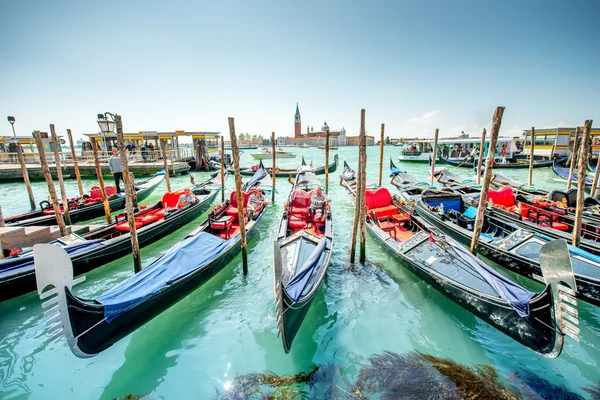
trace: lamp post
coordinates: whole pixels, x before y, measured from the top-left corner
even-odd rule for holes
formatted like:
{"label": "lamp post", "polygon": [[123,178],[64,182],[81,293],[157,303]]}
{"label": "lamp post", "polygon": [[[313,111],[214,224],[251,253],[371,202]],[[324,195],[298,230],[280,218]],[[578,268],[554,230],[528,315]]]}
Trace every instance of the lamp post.
{"label": "lamp post", "polygon": [[21,167],[23,179],[25,183],[29,198],[31,210],[36,210],[36,204],[33,193],[24,159],[21,148],[16,137],[15,128],[14,129],[15,117],[13,116],[8,116],[7,119],[11,125],[16,146],[17,157]]}
{"label": "lamp post", "polygon": [[328,194],[328,176],[329,168],[328,170],[329,158],[329,139],[330,129],[325,120],[324,124],[321,129],[325,132],[326,136],[325,151],[325,182],[326,194]]}

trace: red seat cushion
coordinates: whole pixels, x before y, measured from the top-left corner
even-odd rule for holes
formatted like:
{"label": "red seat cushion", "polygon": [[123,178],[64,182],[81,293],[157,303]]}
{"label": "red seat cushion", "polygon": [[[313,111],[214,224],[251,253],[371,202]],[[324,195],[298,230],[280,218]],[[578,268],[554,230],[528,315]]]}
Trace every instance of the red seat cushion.
{"label": "red seat cushion", "polygon": [[391,222],[380,222],[379,225],[379,227],[383,230],[395,229],[395,224]]}
{"label": "red seat cushion", "polygon": [[294,216],[295,215],[307,217],[309,212],[308,208],[293,207],[292,205],[291,212]]}
{"label": "red seat cushion", "polygon": [[235,218],[231,217],[225,221],[210,221],[210,225],[211,229],[218,230],[229,230],[232,226],[232,224],[234,219]]}
{"label": "red seat cushion", "polygon": [[501,205],[507,207],[511,207],[515,205],[515,199],[514,192],[512,188],[508,186],[505,186],[497,190],[491,189],[490,188],[487,197],[487,199],[492,201],[494,205]]}
{"label": "red seat cushion", "polygon": [[[125,232],[129,232],[130,230],[128,221],[123,221],[121,222],[116,224],[115,229]],[[138,221],[135,221],[135,226],[137,230],[143,226],[143,223]]]}
{"label": "red seat cushion", "polygon": [[105,189],[106,196],[109,197],[113,195],[117,194],[116,187],[114,186],[106,186]]}
{"label": "red seat cushion", "polygon": [[377,218],[378,219],[382,219],[398,214],[398,209],[396,206],[390,205],[391,206],[387,206],[368,210],[371,212],[374,212]]}
{"label": "red seat cushion", "polygon": [[153,213],[157,218],[158,219],[164,219],[165,213],[165,209],[163,208]]}
{"label": "red seat cushion", "polygon": [[289,227],[293,229],[304,229],[306,226],[306,221],[301,218],[290,216],[289,221]]}
{"label": "red seat cushion", "polygon": [[92,186],[92,188],[90,190],[90,199],[93,200],[97,200],[102,199],[102,192],[99,186]]}
{"label": "red seat cushion", "polygon": [[311,206],[311,201],[312,191],[307,192],[303,190],[295,190],[291,196],[291,208],[306,209]]}
{"label": "red seat cushion", "polygon": [[180,196],[184,194],[186,192],[183,190],[179,190],[181,191],[169,192],[165,193],[162,198],[161,202],[162,202],[163,207],[175,208],[177,205],[179,201]]}
{"label": "red seat cushion", "polygon": [[44,215],[48,215],[55,214],[54,209],[44,209],[43,212]]}
{"label": "red seat cushion", "polygon": [[388,189],[383,187],[373,191],[366,191],[365,204],[368,209],[374,209],[386,207],[392,205],[392,197]]}
{"label": "red seat cushion", "polygon": [[149,214],[138,218],[136,218],[136,222],[138,221],[142,223],[144,225],[146,225],[156,221],[160,218],[154,214]]}
{"label": "red seat cushion", "polygon": [[553,222],[552,224],[552,228],[555,229],[563,231],[568,231],[569,227],[568,225],[563,223],[557,222]]}

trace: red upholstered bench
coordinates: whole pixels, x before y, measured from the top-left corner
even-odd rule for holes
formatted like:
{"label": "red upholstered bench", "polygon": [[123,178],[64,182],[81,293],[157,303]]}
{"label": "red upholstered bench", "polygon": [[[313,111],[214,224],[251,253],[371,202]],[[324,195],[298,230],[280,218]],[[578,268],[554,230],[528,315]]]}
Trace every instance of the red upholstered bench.
{"label": "red upholstered bench", "polygon": [[398,214],[398,208],[392,204],[392,197],[388,189],[384,188],[380,188],[374,191],[366,191],[365,202],[370,214],[374,213],[377,219],[384,219],[393,215]]}
{"label": "red upholstered bench", "polygon": [[558,230],[564,231],[568,231],[569,227],[568,225],[563,223],[557,222],[553,222],[552,224],[552,228]]}
{"label": "red upholstered bench", "polygon": [[214,230],[223,231],[225,231],[225,234],[226,238],[229,238],[229,231],[232,227],[233,222],[235,217],[231,216],[224,216],[216,220],[211,219],[209,223],[210,223],[210,228]]}
{"label": "red upholstered bench", "polygon": [[[230,205],[227,209],[225,213],[228,217],[229,216],[233,217],[233,222],[238,222],[238,212],[237,193],[233,190],[230,195],[230,202],[229,200]],[[246,216],[246,209],[250,195],[255,191],[251,189],[251,191],[247,193],[242,191],[243,197],[243,204],[244,216]]]}
{"label": "red upholstered bench", "polygon": [[289,217],[289,221],[288,224],[290,228],[295,229],[304,229],[307,225],[306,221],[302,217],[298,217],[292,215]]}
{"label": "red upholstered bench", "polygon": [[[128,221],[123,221],[119,223],[118,222],[115,226],[115,229],[124,232],[129,232],[130,230]],[[137,230],[143,226],[143,223],[139,221],[135,221],[135,226]]]}

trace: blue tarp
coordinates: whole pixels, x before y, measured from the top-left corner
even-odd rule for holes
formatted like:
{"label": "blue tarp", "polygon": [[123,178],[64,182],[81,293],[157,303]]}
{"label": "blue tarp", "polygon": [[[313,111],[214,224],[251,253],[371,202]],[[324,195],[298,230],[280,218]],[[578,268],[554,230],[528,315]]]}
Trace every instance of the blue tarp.
{"label": "blue tarp", "polygon": [[230,242],[206,232],[202,232],[183,240],[174,246],[160,258],[137,274],[124,281],[99,297],[94,299],[105,306],[105,319],[110,322],[123,313],[135,307],[143,302],[148,298],[160,292],[166,287],[181,278],[199,269],[216,258],[229,246]]}
{"label": "blue tarp", "polygon": [[494,288],[501,298],[508,302],[522,318],[528,316],[530,312],[529,305],[529,301],[536,294],[531,292],[511,281],[484,263],[461,246],[452,244],[457,253],[460,258],[471,266],[488,284]]}
{"label": "blue tarp", "polygon": [[243,191],[247,192],[255,186],[257,182],[258,182],[264,178],[268,175],[267,172],[261,162],[260,168],[255,172],[255,173],[251,179],[247,182],[244,185],[242,189]]}
{"label": "blue tarp", "polygon": [[296,302],[300,299],[305,288],[317,266],[320,258],[325,248],[327,240],[324,236],[315,248],[310,256],[295,275],[288,283],[285,288],[291,298]]}
{"label": "blue tarp", "polygon": [[[34,265],[33,252],[29,252],[18,258],[3,260],[5,261],[0,262],[0,276],[9,274],[20,271],[34,270]],[[86,241],[62,247],[70,257],[72,257],[99,247],[103,245],[104,239],[96,239],[94,240],[86,240]]]}

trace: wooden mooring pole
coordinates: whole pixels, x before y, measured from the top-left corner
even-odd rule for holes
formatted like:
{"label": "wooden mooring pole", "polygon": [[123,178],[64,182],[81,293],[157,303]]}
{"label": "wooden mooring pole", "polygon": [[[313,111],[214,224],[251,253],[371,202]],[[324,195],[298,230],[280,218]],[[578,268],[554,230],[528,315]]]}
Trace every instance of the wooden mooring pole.
{"label": "wooden mooring pole", "polygon": [[534,159],[535,143],[535,129],[533,126],[531,129],[531,143],[530,152],[529,167],[528,182],[528,186],[532,186],[533,180],[532,182],[533,170]]}
{"label": "wooden mooring pole", "polygon": [[582,221],[584,205],[585,189],[585,182],[587,167],[589,148],[590,150],[590,139],[592,120],[586,120],[584,126],[583,134],[581,144],[581,152],[579,153],[578,176],[577,201],[576,206],[576,211],[573,230],[572,233],[572,245],[578,247],[580,245]]}
{"label": "wooden mooring pole", "polygon": [[485,215],[485,211],[487,203],[487,196],[492,175],[494,156],[497,144],[497,141],[505,107],[497,107],[494,113],[493,117],[490,140],[490,144],[487,157],[484,178],[479,201],[476,217],[474,230],[470,248],[471,254],[476,254],[479,237],[481,233]]}
{"label": "wooden mooring pole", "polygon": [[272,202],[276,201],[275,200],[275,191],[276,171],[276,155],[275,146],[276,148],[275,139],[275,132],[272,132],[271,138],[272,150]]}
{"label": "wooden mooring pole", "polygon": [[0,207],[0,227],[4,227],[5,226],[5,222],[3,216],[2,210],[1,208],[1,204]]}
{"label": "wooden mooring pole", "polygon": [[361,182],[361,192],[360,213],[360,217],[359,221],[360,225],[360,254],[359,261],[363,264],[366,260],[366,206],[365,202],[366,198],[366,166],[367,162],[366,145],[365,115],[365,110],[363,108],[361,112],[360,144],[359,151],[362,155],[361,160],[359,178]]}
{"label": "wooden mooring pole", "polygon": [[[362,192],[361,188],[362,184],[362,180],[358,175],[354,202],[355,204],[354,217],[350,253],[350,264],[354,265],[355,261],[356,251],[356,246],[357,236],[360,224],[359,223],[361,216],[361,196]],[[362,164],[362,153],[360,150],[360,136],[359,139],[359,146],[358,169],[360,175],[360,167]],[[361,133],[364,126],[364,108],[361,112]]]}
{"label": "wooden mooring pole", "polygon": [[383,122],[381,125],[380,146],[380,153],[379,172],[378,187],[381,187],[382,183],[383,166],[384,148],[384,139],[385,125]]}
{"label": "wooden mooring pole", "polygon": [[168,192],[171,192],[170,180],[170,176],[167,162],[166,151],[165,146],[166,148],[166,143],[164,139],[161,139],[160,142],[161,150],[163,161],[163,167],[165,171],[165,178]]}
{"label": "wooden mooring pole", "polygon": [[110,206],[108,200],[105,189],[105,185],[103,177],[99,160],[98,151],[98,146],[97,142],[95,138],[91,138],[95,168],[102,196],[106,220],[108,224],[112,224],[111,211]]}
{"label": "wooden mooring pole", "polygon": [[325,191],[326,195],[328,195],[329,183],[329,142],[330,136],[329,127],[326,131],[325,144]]}
{"label": "wooden mooring pole", "polygon": [[[31,210],[35,210],[37,207],[34,197],[25,161],[20,143],[17,140],[16,145],[17,158],[21,167],[22,175],[28,193],[30,204]],[[12,127],[13,135],[16,141],[16,135],[14,127],[15,119],[13,116],[9,116],[8,120]]]}
{"label": "wooden mooring pole", "polygon": [[[596,171],[595,171],[592,185],[591,189],[590,194],[593,197],[598,197],[598,181],[600,177],[600,169],[598,164],[600,164],[600,163],[597,163],[596,167]],[[592,158],[590,157],[593,155],[590,148],[590,152],[588,153],[588,157]],[[600,159],[600,154],[599,156],[599,161]],[[588,161],[589,163],[589,158]]]}
{"label": "wooden mooring pole", "polygon": [[573,148],[571,153],[569,163],[570,161],[569,177],[568,177],[566,190],[568,191],[571,187],[572,182],[574,174],[575,166],[577,158],[578,160],[578,155],[579,137],[581,132],[579,127],[577,126],[574,141]]}
{"label": "wooden mooring pole", "polygon": [[53,206],[57,223],[61,232],[61,236],[65,236],[68,234],[63,218],[57,195],[47,162],[42,140],[40,131],[35,131],[34,134],[38,150],[43,173],[48,187],[48,189]]}
{"label": "wooden mooring pole", "polygon": [[76,177],[80,196],[84,195],[80,173],[78,163],[71,131],[71,129],[67,129],[67,133],[69,141],[71,152],[71,154],[74,166],[74,170]]}
{"label": "wooden mooring pole", "polygon": [[55,128],[54,124],[50,124],[51,137],[55,162],[55,167],[59,183],[61,194],[61,198],[63,206],[64,212],[64,218],[66,225],[71,225],[71,222],[69,209],[68,200],[64,183],[61,166],[60,157],[58,149],[59,143],[55,132]]}
{"label": "wooden mooring pole", "polygon": [[[126,201],[126,211],[129,228],[134,264],[134,269],[135,273],[141,272],[141,261],[139,245],[137,235],[137,230],[135,225],[134,206],[134,197],[136,195],[132,178],[129,171],[127,156],[124,141],[122,122],[121,115],[115,115],[115,119],[117,135],[117,144],[123,169],[123,177],[125,189]],[[163,159],[164,157],[164,149],[163,151]]]}
{"label": "wooden mooring pole", "polygon": [[430,179],[430,186],[433,186],[434,177],[436,160],[437,156],[437,145],[438,141],[439,129],[436,129],[435,132],[434,136],[433,155],[431,164]]}
{"label": "wooden mooring pole", "polygon": [[226,202],[225,201],[225,189],[224,191],[225,185],[225,151],[224,138],[225,137],[221,136],[221,146],[220,152],[221,164],[220,168],[221,178],[221,195],[222,203]]}
{"label": "wooden mooring pole", "polygon": [[243,204],[242,179],[240,169],[239,155],[235,130],[234,117],[229,117],[228,119],[231,145],[231,149],[233,157],[236,189],[236,193],[238,208],[238,217],[242,242],[241,248],[242,252],[242,263],[243,275],[247,275],[248,271],[247,248],[245,222],[245,216]]}
{"label": "wooden mooring pole", "polygon": [[485,145],[486,134],[487,132],[485,128],[483,128],[482,133],[480,144],[477,167],[476,176],[476,184],[480,186],[481,178],[481,171],[483,160]]}

